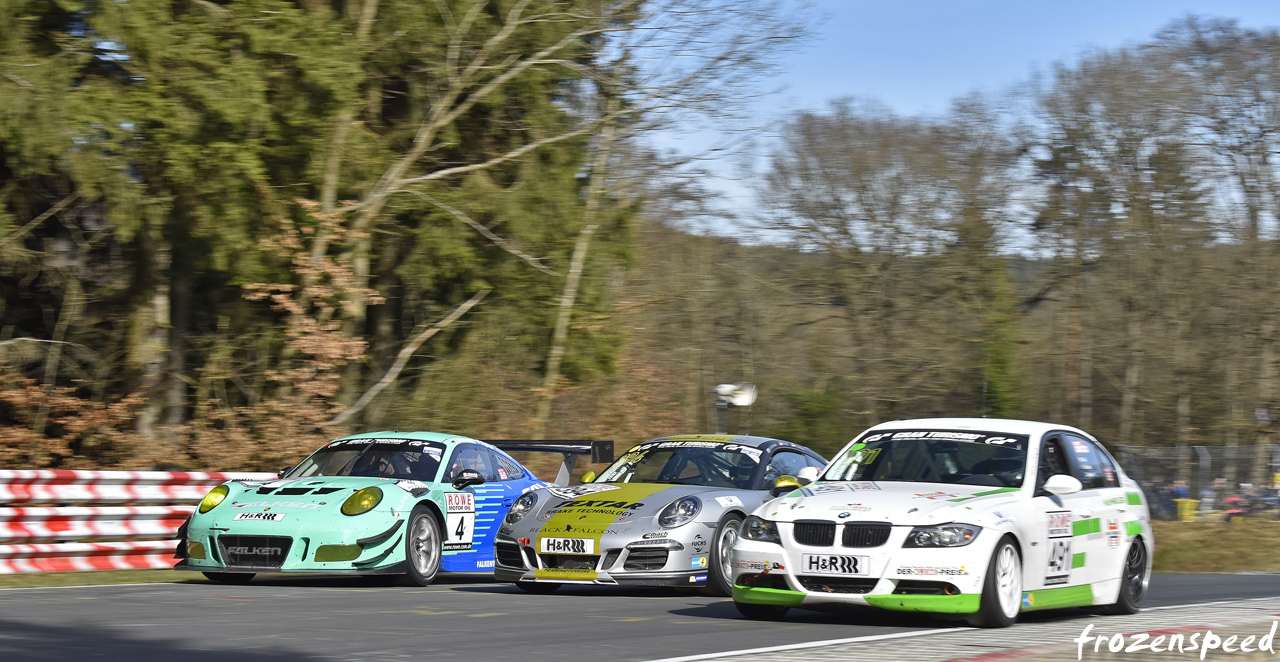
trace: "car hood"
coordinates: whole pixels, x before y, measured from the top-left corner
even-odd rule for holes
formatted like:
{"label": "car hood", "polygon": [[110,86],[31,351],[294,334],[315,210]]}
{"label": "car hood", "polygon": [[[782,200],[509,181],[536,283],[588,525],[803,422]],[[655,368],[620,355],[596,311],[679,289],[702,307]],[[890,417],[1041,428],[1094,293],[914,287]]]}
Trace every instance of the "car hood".
{"label": "car hood", "polygon": [[375,510],[393,510],[408,496],[418,496],[431,490],[430,484],[417,481],[370,477],[346,476],[314,476],[302,478],[288,478],[265,481],[233,481],[227,484],[231,489],[226,500],[229,510],[238,512],[267,510],[304,513],[337,510],[346,499],[356,492],[367,487],[380,487],[384,497]]}
{"label": "car hood", "polygon": [[539,500],[534,513],[524,519],[520,524],[535,527],[543,525],[555,527],[568,523],[586,525],[607,525],[616,522],[632,522],[642,519],[655,517],[671,502],[682,497],[737,492],[731,488],[712,487],[658,483],[592,483],[577,486],[541,488],[538,492]]}
{"label": "car hood", "polygon": [[765,504],[756,513],[767,519],[784,522],[815,519],[836,521],[883,521],[898,525],[918,525],[968,520],[1017,499],[1021,488],[1000,488],[984,486],[907,482],[836,481],[832,482],[816,482]]}

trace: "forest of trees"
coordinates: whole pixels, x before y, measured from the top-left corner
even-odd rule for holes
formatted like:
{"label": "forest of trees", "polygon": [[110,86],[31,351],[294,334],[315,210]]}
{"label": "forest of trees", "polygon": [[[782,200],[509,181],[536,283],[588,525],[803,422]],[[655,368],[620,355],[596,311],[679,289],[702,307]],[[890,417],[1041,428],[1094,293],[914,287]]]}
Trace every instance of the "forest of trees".
{"label": "forest of trees", "polygon": [[895,418],[943,415],[1019,417],[1078,425],[1110,443],[1162,446],[1273,444],[1280,387],[1280,36],[1206,18],[1184,18],[1138,46],[1089,53],[1007,94],[966,96],[940,117],[901,117],[869,100],[846,100],[784,119],[753,182],[755,199],[728,212],[687,160],[649,148],[655,133],[698,122],[723,123],[766,81],[772,60],[803,40],[805,18],[770,0],[125,0],[11,0],[0,5],[0,467],[278,469],[330,437],[372,429],[431,429],[487,438],[641,438],[714,428],[711,388],[721,382],[755,381],[762,395],[750,410],[734,410],[730,427],[835,450],[865,426]]}

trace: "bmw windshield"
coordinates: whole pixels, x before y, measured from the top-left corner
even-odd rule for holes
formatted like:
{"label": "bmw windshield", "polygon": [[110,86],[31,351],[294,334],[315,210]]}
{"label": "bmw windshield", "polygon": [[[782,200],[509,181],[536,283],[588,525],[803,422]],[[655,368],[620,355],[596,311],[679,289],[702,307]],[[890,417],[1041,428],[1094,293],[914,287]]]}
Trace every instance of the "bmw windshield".
{"label": "bmw windshield", "polygon": [[663,441],[642,444],[632,449],[604,471],[595,482],[665,483],[750,489],[762,454],[760,450],[750,446],[700,441]]}
{"label": "bmw windshield", "polygon": [[431,481],[435,478],[444,449],[444,445],[434,442],[403,439],[366,439],[340,440],[333,442],[315,452],[289,472],[286,477],[293,478],[316,476],[356,476]]}
{"label": "bmw windshield", "polygon": [[898,430],[878,432],[866,435],[833,462],[821,479],[831,481],[890,481],[962,484],[998,487],[1021,487],[1023,480],[1027,456],[1028,436],[966,430]]}

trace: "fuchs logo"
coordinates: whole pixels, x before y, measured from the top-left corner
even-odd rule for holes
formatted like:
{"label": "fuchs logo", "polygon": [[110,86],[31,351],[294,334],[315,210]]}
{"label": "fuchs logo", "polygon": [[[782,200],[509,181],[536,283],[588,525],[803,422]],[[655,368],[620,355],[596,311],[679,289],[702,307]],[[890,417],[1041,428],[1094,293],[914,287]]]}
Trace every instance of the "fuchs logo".
{"label": "fuchs logo", "polygon": [[240,546],[236,547],[226,547],[226,553],[230,555],[256,555],[277,556],[283,554],[283,549],[279,547],[255,547]]}

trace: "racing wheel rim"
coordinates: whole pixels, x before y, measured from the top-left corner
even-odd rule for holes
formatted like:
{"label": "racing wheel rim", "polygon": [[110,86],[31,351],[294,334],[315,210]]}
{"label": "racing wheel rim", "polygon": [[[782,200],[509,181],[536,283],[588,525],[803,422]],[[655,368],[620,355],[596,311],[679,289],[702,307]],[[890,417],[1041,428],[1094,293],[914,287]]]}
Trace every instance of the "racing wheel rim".
{"label": "racing wheel rim", "polygon": [[726,525],[721,533],[718,543],[718,552],[719,570],[728,583],[732,575],[731,554],[734,546],[739,536],[738,527],[733,525]]}
{"label": "racing wheel rim", "polygon": [[436,542],[433,527],[431,526],[430,515],[424,514],[415,520],[411,534],[412,562],[419,573],[425,576],[429,576],[434,572],[439,546]]}
{"label": "racing wheel rim", "polygon": [[1139,605],[1143,596],[1143,580],[1145,573],[1145,549],[1140,540],[1136,540],[1130,547],[1126,559],[1123,583],[1124,590],[1126,590],[1133,605]]}
{"label": "racing wheel rim", "polygon": [[1022,590],[1020,560],[1012,544],[1006,544],[1001,548],[996,561],[996,592],[1001,609],[1005,616],[1011,618],[1016,616],[1020,608]]}

